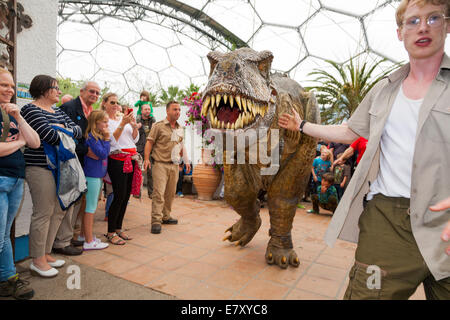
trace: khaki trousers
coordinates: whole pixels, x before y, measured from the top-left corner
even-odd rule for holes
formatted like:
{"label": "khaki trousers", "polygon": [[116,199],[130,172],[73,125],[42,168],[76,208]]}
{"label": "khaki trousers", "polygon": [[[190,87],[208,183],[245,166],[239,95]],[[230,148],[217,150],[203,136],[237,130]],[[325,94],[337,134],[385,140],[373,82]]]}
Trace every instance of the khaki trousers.
{"label": "khaki trousers", "polygon": [[173,200],[175,196],[176,188],[179,174],[178,172],[178,164],[172,164],[159,162],[155,162],[152,168],[153,187],[152,208],[152,213],[151,224],[161,224],[163,220],[169,220]]}
{"label": "khaki trousers", "polygon": [[26,166],[26,179],[29,187],[33,205],[33,212],[31,217],[30,232],[29,236],[30,254],[31,258],[37,258],[45,255],[51,253],[53,243],[62,220],[66,214],[72,215],[73,206],[66,211],[62,210],[56,195],[56,187],[53,175],[50,170],[42,167],[32,166]]}
{"label": "khaki trousers", "polygon": [[57,232],[55,240],[52,248],[63,248],[70,245],[74,234],[75,225],[79,215],[85,210],[86,204],[85,197],[84,193],[83,196],[74,204],[72,206],[69,210],[72,208],[71,212],[67,212],[64,217]]}
{"label": "khaki trousers", "polygon": [[[432,276],[419,250],[412,232],[409,211],[409,199],[387,197],[377,193],[373,199],[369,201],[359,220],[360,235],[355,256],[355,263],[349,274],[350,281],[344,299],[378,299],[401,300],[408,299],[416,290],[419,285],[423,283],[427,299],[450,299],[450,277],[437,281]],[[438,237],[435,241],[442,241]]]}

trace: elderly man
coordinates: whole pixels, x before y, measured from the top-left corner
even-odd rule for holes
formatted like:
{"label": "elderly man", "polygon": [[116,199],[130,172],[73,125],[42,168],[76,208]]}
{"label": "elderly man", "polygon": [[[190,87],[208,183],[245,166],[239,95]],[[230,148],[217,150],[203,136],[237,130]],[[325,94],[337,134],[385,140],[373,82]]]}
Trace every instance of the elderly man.
{"label": "elderly man", "polygon": [[[444,52],[446,37],[450,30],[450,5],[448,0],[402,0],[396,13],[398,39],[403,42],[409,57],[409,63],[378,83],[368,94],[351,117],[347,126],[325,126],[304,122],[294,110],[294,116],[286,114],[280,117],[279,126],[312,136],[349,144],[361,136],[368,139],[366,150],[326,232],[325,239],[329,245],[333,245],[337,238],[358,242],[355,257],[355,263],[349,274],[350,281],[345,295],[345,299],[407,299],[414,293],[419,285],[423,283],[427,299],[450,299],[450,263],[446,241],[448,241],[450,212],[442,202],[436,206],[432,206],[448,197],[450,185],[450,59]],[[368,201],[363,207],[364,195]]]}
{"label": "elderly man", "polygon": [[[77,157],[83,167],[84,161],[84,156],[89,154],[88,148],[85,144],[85,139],[84,135],[87,128],[87,118],[93,109],[93,104],[97,102],[100,94],[100,86],[95,82],[89,81],[83,84],[80,90],[80,94],[77,98],[67,102],[59,107],[71,118],[72,121],[82,129],[83,137],[78,142],[76,148]],[[82,237],[77,240],[73,239],[75,225],[79,212],[84,212],[84,195],[74,206],[73,214],[65,216],[58,231],[53,247],[53,252],[66,255],[78,255],[82,254],[82,249],[76,247],[84,245]]]}
{"label": "elderly man", "polygon": [[[152,168],[153,185],[153,189],[151,223],[151,233],[158,234],[161,232],[161,224],[177,224],[178,220],[170,217],[172,203],[175,196],[176,187],[179,174],[178,169],[181,155],[189,173],[190,165],[186,150],[183,144],[184,136],[183,128],[177,122],[180,116],[180,104],[175,101],[170,101],[166,106],[167,118],[158,122],[153,125],[147,139],[144,153],[145,157],[144,166],[144,170]],[[154,166],[151,167],[150,152],[154,161]]]}

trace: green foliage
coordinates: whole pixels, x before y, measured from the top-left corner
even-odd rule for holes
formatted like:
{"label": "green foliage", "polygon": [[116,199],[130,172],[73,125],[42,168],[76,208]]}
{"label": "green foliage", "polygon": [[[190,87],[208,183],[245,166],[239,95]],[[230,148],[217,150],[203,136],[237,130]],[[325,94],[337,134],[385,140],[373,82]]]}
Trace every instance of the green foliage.
{"label": "green foliage", "polygon": [[358,106],[373,86],[379,81],[394,70],[400,67],[400,63],[391,66],[377,75],[374,74],[375,69],[387,59],[380,60],[370,65],[366,62],[361,63],[360,59],[354,64],[352,57],[348,63],[342,65],[336,62],[328,60],[326,62],[330,64],[337,73],[339,77],[336,77],[327,71],[316,69],[308,75],[318,76],[313,80],[319,84],[305,89],[310,90],[316,90],[317,101],[320,106],[322,124],[336,124],[340,123],[344,120],[349,119]]}
{"label": "green foliage", "polygon": [[189,96],[194,92],[199,92],[197,91],[201,88],[200,87],[192,83],[189,86],[184,89],[180,89],[180,87],[176,86],[169,86],[166,91],[166,89],[162,88],[159,95],[157,99],[157,104],[160,106],[165,106],[170,101],[175,100],[180,102],[181,103],[184,97]]}
{"label": "green foliage", "polygon": [[[73,80],[70,78],[57,78],[58,84],[59,87],[62,93],[61,93],[60,97],[62,97],[67,94],[69,94],[74,98],[78,97],[80,93],[80,90],[85,81],[81,80],[75,81],[77,80]],[[99,109],[100,107],[101,97],[110,90],[109,89],[109,88],[106,84],[105,86],[102,90],[101,88],[101,93],[98,100],[93,106],[94,109]],[[58,107],[62,104],[59,102],[55,105]]]}

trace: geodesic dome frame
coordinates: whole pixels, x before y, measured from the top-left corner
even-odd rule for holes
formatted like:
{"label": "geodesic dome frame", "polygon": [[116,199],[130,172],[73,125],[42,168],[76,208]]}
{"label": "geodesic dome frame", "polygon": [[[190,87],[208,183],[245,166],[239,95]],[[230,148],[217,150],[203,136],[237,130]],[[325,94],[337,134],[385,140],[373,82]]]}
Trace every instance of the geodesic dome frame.
{"label": "geodesic dome frame", "polygon": [[[273,71],[284,72],[304,85],[308,72],[317,67],[326,67],[324,61],[328,59],[343,63],[352,57],[364,54],[372,60],[383,58],[388,60],[385,66],[404,60],[404,56],[386,52],[387,43],[392,43],[392,33],[387,42],[379,42],[373,34],[390,29],[395,30],[394,7],[399,0],[370,1],[354,0],[283,0],[267,5],[268,1],[254,0],[187,0],[182,2],[175,0],[59,0],[58,57],[58,76],[85,80],[92,79],[101,83],[106,82],[110,88],[129,101],[137,100],[139,91],[146,87],[155,90],[173,85],[184,87],[191,83],[205,85],[210,67],[205,55],[212,50],[227,51],[237,47],[249,46],[257,50],[271,50],[274,54]],[[381,30],[374,20],[385,10],[391,14],[390,20]],[[351,40],[343,52],[336,54],[340,42],[345,37]],[[314,30],[320,30],[319,36],[315,36]]]}

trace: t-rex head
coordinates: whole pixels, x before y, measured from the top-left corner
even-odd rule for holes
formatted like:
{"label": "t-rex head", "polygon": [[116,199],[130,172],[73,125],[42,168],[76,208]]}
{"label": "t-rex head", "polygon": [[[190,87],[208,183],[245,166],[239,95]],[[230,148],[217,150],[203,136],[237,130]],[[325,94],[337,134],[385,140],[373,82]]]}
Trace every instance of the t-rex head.
{"label": "t-rex head", "polygon": [[270,72],[273,56],[270,51],[257,52],[249,48],[242,48],[225,54],[214,51],[207,55],[211,65],[208,83],[203,94],[203,100],[202,115],[208,117],[212,128],[221,130],[232,129],[245,131],[251,128],[269,127],[275,111],[276,91],[273,87],[270,78]]}

